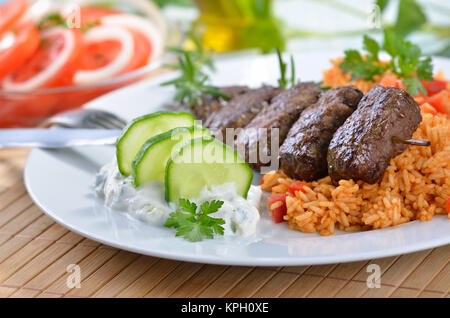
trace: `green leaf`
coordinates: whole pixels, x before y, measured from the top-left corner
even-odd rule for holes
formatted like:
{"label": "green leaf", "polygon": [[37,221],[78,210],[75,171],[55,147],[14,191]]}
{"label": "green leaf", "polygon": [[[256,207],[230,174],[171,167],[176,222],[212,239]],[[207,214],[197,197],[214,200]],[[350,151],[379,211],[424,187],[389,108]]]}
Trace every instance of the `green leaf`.
{"label": "green leaf", "polygon": [[396,36],[393,30],[388,28],[387,27],[384,31],[384,39],[383,48],[387,53],[393,57],[397,55],[397,48],[398,44],[397,41],[398,41]]}
{"label": "green leaf", "polygon": [[340,67],[345,73],[352,73],[351,80],[354,80],[360,78],[367,80],[372,80],[373,76],[384,72],[384,68],[380,64],[374,63],[371,60],[365,61],[358,50],[345,50],[345,56],[343,62],[341,62]]}
{"label": "green leaf", "polygon": [[214,233],[212,228],[210,227],[201,226],[200,229],[200,233],[204,236],[211,239],[214,237],[213,234]]}
{"label": "green leaf", "polygon": [[191,0],[150,0],[148,1],[152,1],[160,7],[163,7],[169,5],[177,6],[188,7],[192,6],[193,4]]}
{"label": "green leaf", "polygon": [[433,67],[431,63],[431,57],[426,57],[425,59],[420,61],[417,68],[417,76],[421,79],[425,80],[426,81],[433,81]]}
{"label": "green leaf", "polygon": [[420,91],[424,92],[425,90],[420,80],[430,81],[433,80],[433,69],[430,57],[424,57],[419,46],[405,40],[391,29],[384,29],[384,37],[383,48],[391,57],[390,61],[386,66],[380,65],[378,56],[380,49],[380,45],[373,39],[366,35],[364,38],[363,48],[368,53],[364,59],[358,50],[346,50],[344,59],[339,67],[346,73],[352,72],[351,80],[359,79],[372,80],[374,75],[383,73],[389,70],[401,79],[410,94],[415,95]]}
{"label": "green leaf", "polygon": [[358,63],[363,62],[363,59],[359,51],[352,49],[348,50],[345,50],[344,53],[345,57],[344,58],[344,62],[349,63]]}
{"label": "green leaf", "polygon": [[161,83],[160,85],[163,86],[174,85],[176,90],[175,98],[178,102],[186,104],[191,107],[195,105],[202,105],[203,100],[201,95],[208,94],[227,99],[229,96],[220,92],[217,88],[207,84],[209,80],[209,76],[205,73],[204,68],[207,67],[213,71],[214,71],[214,66],[210,57],[204,49],[199,41],[192,32],[188,32],[187,35],[196,48],[190,52],[181,48],[172,48],[171,50],[179,55],[177,64],[168,65],[167,67],[180,71],[181,75],[176,79]]}
{"label": "green leaf", "polygon": [[292,86],[296,85],[295,64],[294,60],[293,55],[290,56],[291,70],[291,79],[290,77],[291,86]]}
{"label": "green leaf", "polygon": [[183,210],[192,214],[196,214],[195,213],[197,209],[197,205],[196,204],[192,202],[192,204],[189,200],[185,199],[180,199],[179,201],[179,205]]}
{"label": "green leaf", "polygon": [[363,42],[363,47],[368,53],[369,51],[368,59],[372,61],[379,61],[379,57],[378,56],[380,48],[379,44],[372,38],[367,35],[364,35]]}
{"label": "green leaf", "polygon": [[425,94],[426,94],[426,90],[425,88],[417,77],[410,77],[405,79],[401,82],[406,86],[407,91],[412,95],[416,95],[420,92],[419,91],[424,93]]}
{"label": "green leaf", "polygon": [[213,200],[213,201],[203,203],[200,208],[201,210],[205,215],[213,213],[218,211],[222,206],[224,202],[222,201],[217,200]]}
{"label": "green leaf", "polygon": [[[212,226],[212,227],[215,233],[219,235],[223,235],[224,233],[224,228],[218,223],[217,223]],[[223,224],[226,222],[221,223]]]}
{"label": "green leaf", "polygon": [[176,236],[182,236],[186,239],[192,242],[202,241],[202,235],[200,225],[196,224],[191,224],[179,228],[178,232],[177,232]]}
{"label": "green leaf", "polygon": [[380,9],[381,12],[383,12],[385,8],[386,8],[389,3],[389,0],[377,0],[376,3]]}
{"label": "green leaf", "polygon": [[179,227],[179,224],[177,220],[176,213],[174,212],[175,213],[171,213],[165,223],[164,226],[167,227],[171,228],[171,227],[175,228]]}
{"label": "green leaf", "polygon": [[287,85],[286,74],[286,70],[287,66],[284,62],[279,48],[276,49],[279,64],[280,72],[280,78],[278,79],[278,83],[279,87],[284,89]]}
{"label": "green leaf", "polygon": [[400,0],[399,3],[397,18],[394,27],[395,32],[400,36],[405,36],[421,27],[425,23],[427,22],[427,18],[421,6],[414,0]]}
{"label": "green leaf", "polygon": [[286,76],[287,65],[288,64],[283,61],[281,52],[279,48],[277,48],[276,51],[279,64],[280,72],[280,78],[277,80],[279,87],[284,89],[288,87],[288,82],[291,86],[295,85],[297,81],[295,77],[295,65],[293,55],[290,56],[291,70],[291,77],[289,80]]}
{"label": "green leaf", "polygon": [[213,238],[213,234],[223,235],[224,231],[222,225],[226,223],[223,219],[211,217],[207,215],[216,212],[221,208],[224,202],[217,200],[202,203],[200,207],[200,211],[197,211],[197,205],[194,203],[186,199],[180,199],[179,204],[180,210],[170,213],[169,217],[164,225],[167,227],[177,229],[176,236],[181,236],[190,241],[194,242],[202,240],[202,237]]}

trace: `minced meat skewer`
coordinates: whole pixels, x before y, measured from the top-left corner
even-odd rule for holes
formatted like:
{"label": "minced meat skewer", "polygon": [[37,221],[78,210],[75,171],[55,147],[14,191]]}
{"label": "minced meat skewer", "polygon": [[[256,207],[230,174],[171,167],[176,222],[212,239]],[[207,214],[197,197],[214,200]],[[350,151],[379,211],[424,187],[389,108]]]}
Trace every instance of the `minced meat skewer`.
{"label": "minced meat skewer", "polygon": [[225,140],[225,128],[243,128],[260,112],[262,108],[270,103],[273,97],[277,95],[280,90],[277,88],[270,86],[264,86],[260,88],[252,90],[244,94],[237,96],[225,105],[208,117],[205,122],[205,126],[211,129],[213,133],[221,132],[224,140]]}
{"label": "minced meat skewer", "polygon": [[192,107],[182,104],[169,105],[168,108],[174,110],[185,110],[193,113],[197,120],[204,121],[213,113],[231,101],[235,97],[246,93],[250,91],[250,88],[246,86],[237,86],[229,86],[219,87],[218,91],[224,94],[228,95],[228,99],[210,94],[203,94],[201,97],[201,103],[195,103]]}
{"label": "minced meat skewer", "polygon": [[[264,152],[264,158],[278,158],[278,153],[271,154],[271,139],[272,129],[278,129],[278,135],[279,139],[276,151],[286,137],[292,125],[306,108],[317,102],[321,91],[317,84],[310,82],[306,82],[294,86],[280,93],[272,100],[271,104],[263,108],[263,110],[245,126],[244,130],[238,137],[235,143],[235,148],[238,150],[249,165],[256,169],[268,163],[263,160],[259,153],[262,149]],[[263,135],[257,129],[265,129]]]}
{"label": "minced meat skewer", "polygon": [[250,91],[250,88],[246,86],[227,86],[218,88],[219,92],[220,92],[229,96],[229,99],[226,99],[208,94],[208,95],[205,94],[203,98],[204,102],[199,105],[195,104],[191,109],[192,112],[197,119],[203,121],[207,119],[207,117],[224,106],[236,97],[240,95],[244,94]]}
{"label": "minced meat skewer", "polygon": [[403,142],[412,137],[422,119],[419,106],[411,96],[403,89],[390,87],[378,86],[371,89],[361,100],[357,109],[336,132],[330,143],[327,157],[329,174],[334,184],[338,184],[338,180],[345,179],[362,180],[371,184],[377,182],[383,175],[391,159],[406,150],[408,145]]}
{"label": "minced meat skewer", "polygon": [[291,128],[286,139],[280,148],[280,167],[286,175],[292,178],[308,181],[316,180],[327,175],[327,152],[329,144],[335,132],[354,111],[363,96],[362,92],[354,86],[343,86],[326,91],[319,99],[317,103],[304,110],[298,119]]}

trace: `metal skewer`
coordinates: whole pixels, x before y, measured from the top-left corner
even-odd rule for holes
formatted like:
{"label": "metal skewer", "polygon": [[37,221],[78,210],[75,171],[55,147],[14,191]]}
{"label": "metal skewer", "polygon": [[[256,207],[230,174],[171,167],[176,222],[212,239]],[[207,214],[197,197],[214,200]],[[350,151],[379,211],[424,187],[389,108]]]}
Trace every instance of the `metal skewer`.
{"label": "metal skewer", "polygon": [[410,139],[402,138],[394,136],[393,138],[392,136],[392,141],[396,143],[406,144],[410,145],[423,146],[429,146],[431,145],[430,141],[424,140]]}

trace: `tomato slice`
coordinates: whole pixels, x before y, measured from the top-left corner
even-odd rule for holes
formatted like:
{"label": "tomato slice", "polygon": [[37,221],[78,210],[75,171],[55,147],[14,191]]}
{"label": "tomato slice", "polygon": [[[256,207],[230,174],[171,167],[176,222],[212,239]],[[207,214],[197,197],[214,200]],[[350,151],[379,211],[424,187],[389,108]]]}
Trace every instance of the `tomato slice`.
{"label": "tomato slice", "polygon": [[426,88],[428,97],[429,96],[432,96],[438,93],[446,88],[447,82],[443,80],[436,79],[433,81],[429,82],[425,81],[421,81],[422,85]]}
{"label": "tomato slice", "polygon": [[[40,37],[38,29],[30,24],[29,24],[18,27],[16,32],[7,32],[3,34],[3,38],[5,41],[8,36],[13,41],[12,45],[2,50],[0,48],[0,80],[8,74],[19,67],[36,51],[39,46]],[[2,40],[0,37],[0,43]]]}
{"label": "tomato slice", "polygon": [[442,91],[428,98],[428,103],[432,105],[438,112],[445,114],[450,115],[450,91],[448,90],[442,90]]}
{"label": "tomato slice", "polygon": [[[154,26],[152,22],[148,20],[138,16],[130,14],[121,14],[117,15],[112,15],[102,18],[102,24],[107,25],[116,26],[129,29],[137,32],[141,35],[145,36],[147,44],[150,44],[150,51],[148,57],[147,63],[153,60],[162,56],[164,49],[164,45],[163,36],[159,30]],[[142,43],[146,43],[143,40]]]}
{"label": "tomato slice", "polygon": [[86,84],[109,79],[123,72],[133,59],[134,43],[133,34],[126,29],[114,26],[101,25],[91,29],[85,35],[84,39],[88,49],[83,52],[82,64],[80,66],[80,70],[77,71],[74,77],[74,84]]}
{"label": "tomato slice", "polygon": [[79,67],[83,70],[94,70],[103,67],[107,65],[116,59],[119,54],[121,50],[120,42],[113,40],[106,40],[98,42],[88,43],[85,46],[85,51],[80,59],[80,63]]}
{"label": "tomato slice", "polygon": [[61,26],[42,31],[41,36],[42,40],[37,50],[30,59],[3,80],[3,88],[13,90],[19,90],[24,91],[39,88],[44,88],[69,85],[72,84],[73,75],[76,71],[80,54],[83,49],[82,34],[80,30],[76,29],[68,29]]}
{"label": "tomato slice", "polygon": [[129,64],[125,68],[121,73],[126,73],[135,70],[148,64],[149,57],[151,54],[151,49],[152,51],[151,45],[148,40],[146,36],[139,32],[130,29],[129,31],[132,33],[134,42],[134,49],[133,56]]}
{"label": "tomato slice", "polygon": [[94,25],[102,23],[101,22],[101,18],[105,16],[116,14],[120,14],[121,12],[113,9],[96,7],[82,7],[80,11],[81,27],[87,28]]}
{"label": "tomato slice", "polygon": [[28,4],[27,0],[12,0],[0,6],[0,35],[6,31],[14,26],[14,25],[26,10],[28,8]]}

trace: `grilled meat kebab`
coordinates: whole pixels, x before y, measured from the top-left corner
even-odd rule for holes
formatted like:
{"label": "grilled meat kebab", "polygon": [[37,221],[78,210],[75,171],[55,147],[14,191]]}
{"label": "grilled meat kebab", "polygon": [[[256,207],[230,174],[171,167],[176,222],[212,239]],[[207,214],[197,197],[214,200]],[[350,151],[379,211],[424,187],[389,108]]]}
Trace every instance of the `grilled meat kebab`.
{"label": "grilled meat kebab", "polygon": [[203,121],[207,119],[209,115],[210,115],[228,103],[236,97],[240,95],[244,94],[250,91],[250,88],[246,86],[225,86],[218,89],[220,92],[229,96],[229,99],[224,99],[224,98],[211,95],[203,95],[203,104],[199,105],[195,104],[191,109],[191,111],[197,119]]}
{"label": "grilled meat kebab", "polygon": [[327,175],[327,152],[329,144],[335,132],[354,111],[363,96],[362,92],[354,86],[344,86],[328,90],[323,93],[318,102],[304,110],[298,119],[293,125],[280,149],[280,167],[289,177],[306,181],[316,180]]}
{"label": "grilled meat kebab", "polygon": [[[211,114],[205,121],[205,126],[211,129],[213,133],[221,132],[225,142],[225,136],[226,128],[243,128],[266,106],[271,102],[272,98],[280,92],[280,89],[270,86],[264,86],[258,89],[251,90],[244,94],[239,95],[232,99],[227,104]],[[228,142],[235,142],[233,140]]]}
{"label": "grilled meat kebab", "polygon": [[220,92],[229,96],[228,99],[210,94],[203,94],[201,97],[201,103],[195,103],[192,107],[182,104],[176,104],[168,105],[169,108],[173,110],[186,110],[192,113],[197,119],[201,121],[205,121],[211,114],[215,112],[235,98],[235,97],[246,93],[252,90],[246,86],[242,86],[236,85],[234,86],[226,86],[218,88],[219,92]]}
{"label": "grilled meat kebab", "polygon": [[378,85],[371,89],[360,102],[357,109],[335,133],[330,143],[327,156],[328,164],[328,171],[334,184],[338,184],[338,180],[345,179],[362,180],[371,184],[377,182],[383,175],[391,159],[406,150],[407,144],[395,142],[395,138],[410,139],[422,120],[419,106],[411,96],[404,90],[399,88],[385,87]]}
{"label": "grilled meat kebab", "polygon": [[[260,152],[263,151],[266,158],[277,157],[279,154],[271,154],[271,137],[272,129],[278,129],[278,135],[280,144],[284,141],[292,125],[306,108],[317,102],[321,91],[317,84],[311,82],[306,82],[297,85],[280,93],[274,97],[270,105],[264,107],[262,111],[253,118],[238,137],[235,143],[235,147],[245,160],[252,168],[257,169],[268,162],[262,162]],[[265,129],[263,134],[257,129]]]}

